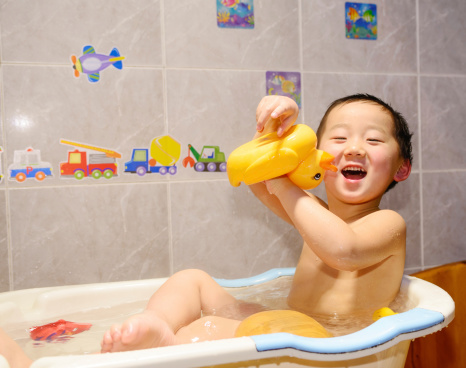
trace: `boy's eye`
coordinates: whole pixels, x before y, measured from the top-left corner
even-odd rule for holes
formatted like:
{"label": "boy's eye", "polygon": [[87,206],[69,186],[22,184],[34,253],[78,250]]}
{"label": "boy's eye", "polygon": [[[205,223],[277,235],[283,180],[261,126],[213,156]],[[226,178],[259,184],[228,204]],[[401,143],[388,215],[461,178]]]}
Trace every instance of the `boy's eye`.
{"label": "boy's eye", "polygon": [[374,142],[378,143],[383,142],[379,139],[374,138],[370,138],[369,137],[368,142]]}
{"label": "boy's eye", "polygon": [[340,141],[344,141],[347,139],[344,137],[334,137],[333,140]]}

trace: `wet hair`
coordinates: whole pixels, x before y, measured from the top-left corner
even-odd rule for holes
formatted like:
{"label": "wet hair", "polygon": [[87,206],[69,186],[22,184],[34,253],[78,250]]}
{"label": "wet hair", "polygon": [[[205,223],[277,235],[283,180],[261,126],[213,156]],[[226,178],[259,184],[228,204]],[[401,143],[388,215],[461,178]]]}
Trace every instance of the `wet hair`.
{"label": "wet hair", "polygon": [[[354,94],[336,100],[330,104],[321,121],[316,133],[319,142],[323,133],[327,119],[331,111],[336,107],[354,102],[366,102],[376,104],[380,106],[386,112],[391,116],[394,124],[394,136],[398,144],[400,152],[400,156],[405,160],[408,160],[411,166],[413,160],[411,138],[413,134],[410,131],[406,120],[402,115],[402,114],[393,109],[389,104],[376,97],[369,94]],[[386,192],[395,186],[397,182],[393,180],[386,190]]]}

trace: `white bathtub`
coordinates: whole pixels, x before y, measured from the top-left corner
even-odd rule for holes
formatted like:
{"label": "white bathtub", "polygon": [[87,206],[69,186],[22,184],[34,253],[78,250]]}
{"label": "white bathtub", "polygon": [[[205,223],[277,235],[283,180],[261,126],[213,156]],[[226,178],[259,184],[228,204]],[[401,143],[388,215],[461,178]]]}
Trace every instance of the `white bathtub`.
{"label": "white bathtub", "polygon": [[[89,368],[118,367],[199,367],[216,366],[224,368],[229,367],[359,367],[369,368],[380,367],[403,367],[410,341],[414,339],[437,331],[445,327],[453,320],[455,307],[452,299],[445,291],[430,283],[413,277],[404,276],[401,287],[415,307],[407,312],[383,318],[362,330],[348,335],[324,339],[308,338],[283,333],[230,339],[121,353],[97,355],[73,355],[40,358],[32,364],[32,368],[71,367]],[[0,327],[5,326],[12,322],[30,322],[31,327],[36,321],[50,319],[51,323],[63,315],[103,306],[110,306],[137,300],[147,300],[152,294],[166,279],[149,280],[34,289],[0,293]],[[291,276],[295,269],[274,269],[252,278],[233,280],[216,280],[224,287],[240,287],[259,284],[281,276]],[[0,355],[0,368],[9,368],[6,362]]]}

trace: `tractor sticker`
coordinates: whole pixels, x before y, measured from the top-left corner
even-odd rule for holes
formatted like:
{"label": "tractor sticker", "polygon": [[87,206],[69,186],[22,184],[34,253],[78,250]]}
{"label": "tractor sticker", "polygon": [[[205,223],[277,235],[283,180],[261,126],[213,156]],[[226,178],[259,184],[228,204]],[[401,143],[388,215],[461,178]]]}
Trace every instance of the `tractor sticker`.
{"label": "tractor sticker", "polygon": [[219,146],[204,146],[200,153],[190,144],[188,146],[188,156],[183,159],[182,163],[185,168],[189,165],[190,167],[194,167],[194,171],[201,172],[205,171],[210,172],[226,172],[226,165],[225,154],[221,152]]}
{"label": "tractor sticker", "polygon": [[266,71],[266,95],[277,95],[286,96],[292,98],[297,104],[301,109],[301,77],[299,72],[288,72],[270,71]]}
{"label": "tractor sticker", "polygon": [[[72,151],[68,151],[68,161],[60,163],[60,177],[73,177],[78,180],[91,176],[95,179],[98,179],[102,177],[109,179],[118,175],[116,158],[121,158],[121,154],[113,150],[61,139],[59,143],[76,147],[83,148],[84,150],[76,149]],[[87,151],[93,151],[92,153]]]}
{"label": "tractor sticker", "polygon": [[41,161],[40,151],[30,147],[23,150],[14,150],[14,161],[8,168],[9,180],[15,180],[21,183],[30,178],[34,178],[41,183],[46,177],[52,176],[52,165],[48,162]]}
{"label": "tractor sticker", "polygon": [[118,48],[113,48],[109,55],[99,54],[96,53],[93,47],[88,45],[83,47],[83,55],[78,58],[74,55],[71,56],[71,60],[73,64],[74,73],[75,77],[79,77],[81,73],[87,74],[89,82],[94,83],[100,81],[100,72],[112,65],[114,67],[121,70],[123,66],[122,60],[125,58],[119,54]]}
{"label": "tractor sticker", "polygon": [[132,155],[131,160],[125,163],[125,173],[135,173],[140,176],[143,176],[147,173],[157,173],[164,175],[168,173],[171,175],[177,174],[176,162],[179,160],[181,151],[181,144],[169,135],[164,135],[153,139],[150,144],[149,148],[134,148],[132,151]]}

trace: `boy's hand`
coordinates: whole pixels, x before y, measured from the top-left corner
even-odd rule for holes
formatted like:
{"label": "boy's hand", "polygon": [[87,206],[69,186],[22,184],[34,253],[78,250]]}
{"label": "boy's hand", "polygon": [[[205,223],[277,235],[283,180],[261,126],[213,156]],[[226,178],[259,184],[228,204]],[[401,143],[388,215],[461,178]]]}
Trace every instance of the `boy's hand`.
{"label": "boy's hand", "polygon": [[275,96],[265,96],[260,102],[256,111],[256,119],[257,123],[256,130],[261,133],[270,119],[279,119],[279,124],[277,128],[277,134],[280,138],[295,122],[299,113],[299,108],[295,101],[290,98],[283,96],[273,95]]}

